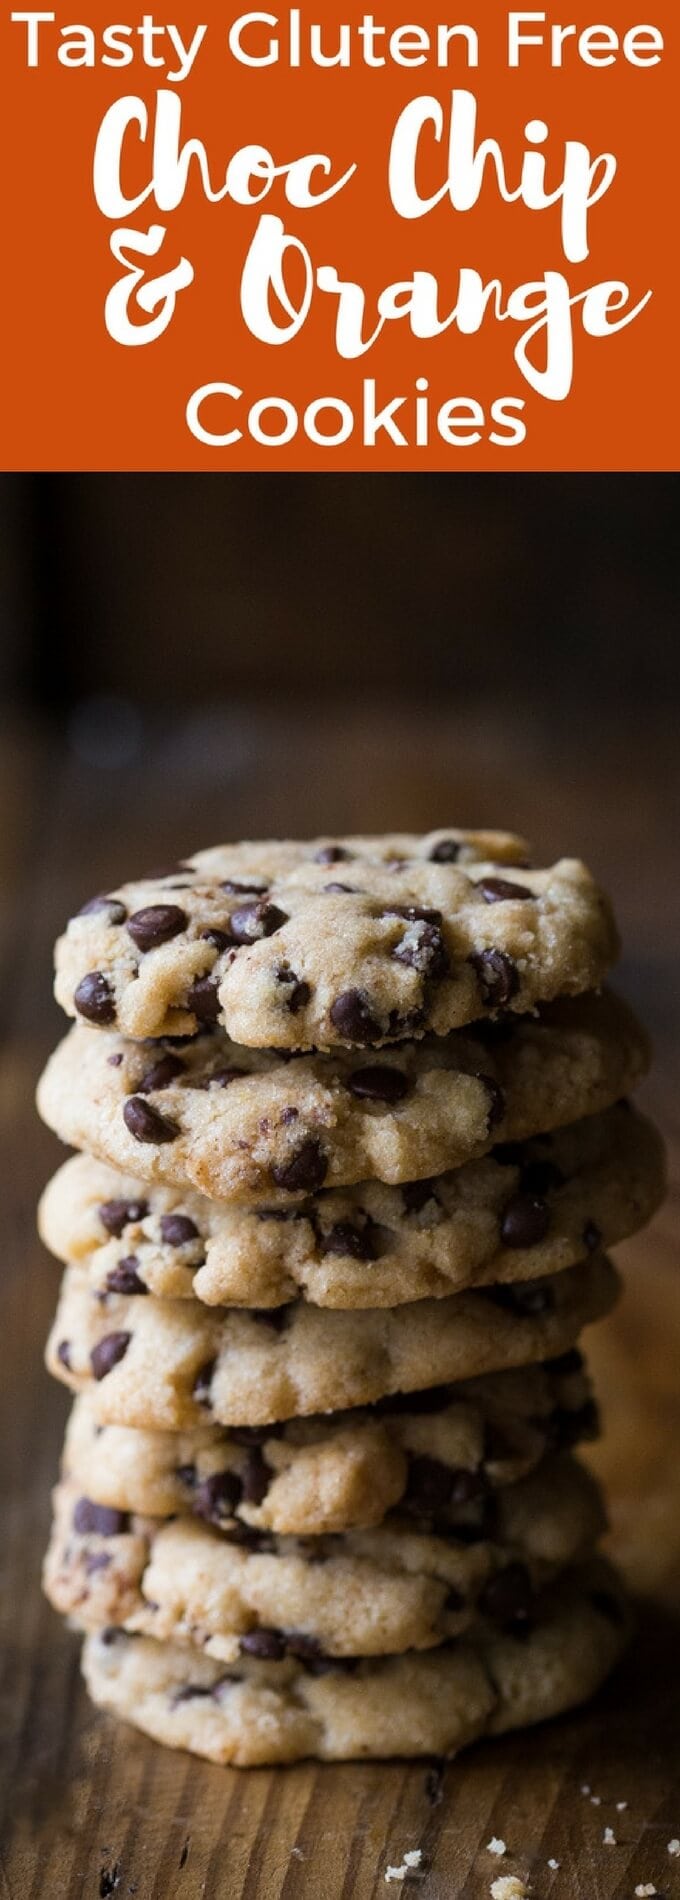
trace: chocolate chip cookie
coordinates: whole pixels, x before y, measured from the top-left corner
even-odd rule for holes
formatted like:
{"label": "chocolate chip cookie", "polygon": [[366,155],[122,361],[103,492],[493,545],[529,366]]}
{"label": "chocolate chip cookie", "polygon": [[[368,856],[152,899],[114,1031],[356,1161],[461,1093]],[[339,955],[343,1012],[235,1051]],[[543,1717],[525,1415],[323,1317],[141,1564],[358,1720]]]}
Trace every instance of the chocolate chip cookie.
{"label": "chocolate chip cookie", "polygon": [[452,1526],[446,1535],[423,1531],[395,1517],[372,1529],[306,1539],[268,1536],[254,1550],[192,1517],[162,1521],[132,1517],[122,1524],[103,1522],[100,1511],[68,1481],[55,1491],[53,1532],[45,1563],[44,1586],[53,1606],[86,1628],[115,1625],[168,1640],[192,1643],[228,1663],[242,1654],[318,1653],[321,1657],[389,1654],[430,1647],[460,1633],[479,1614],[510,1628],[528,1620],[535,1589],[590,1548],[605,1524],[596,1482],[567,1454],[547,1460],[532,1475],[496,1493],[493,1514],[469,1536]]}
{"label": "chocolate chip cookie", "polygon": [[221,1032],[206,1033],[179,1047],[164,1042],[142,1046],[112,1033],[92,1037],[85,1028],[74,1028],[50,1058],[38,1088],[38,1105],[44,1119],[65,1141],[144,1181],[194,1187],[213,1198],[243,1204],[291,1207],[320,1189],[372,1179],[391,1184],[433,1177],[505,1142],[525,1139],[609,1106],[632,1088],[647,1066],[648,1041],[630,1011],[614,996],[563,999],[535,1016],[404,1044],[369,1061],[357,1051],[283,1059],[275,1053],[237,1050]]}
{"label": "chocolate chip cookie", "polygon": [[392,1187],[372,1181],[347,1189],[326,1189],[287,1212],[277,1205],[248,1208],[211,1201],[196,1192],[145,1183],[82,1155],[66,1162],[44,1192],[38,1223],[45,1243],[62,1260],[83,1264],[94,1289],[175,1299],[196,1298],[210,1305],[277,1306],[300,1297],[320,1306],[355,1309],[396,1305],[425,1297],[440,1298],[466,1286],[527,1279],[561,1270],[601,1245],[607,1248],[626,1237],[650,1218],[664,1191],[663,1149],[653,1125],[624,1103],[545,1136],[496,1146],[486,1157],[440,1176]]}
{"label": "chocolate chip cookie", "polygon": [[241,1046],[309,1050],[348,1045],[372,1048],[432,1031],[439,1035],[498,1011],[522,1013],[560,995],[575,995],[599,986],[618,953],[617,937],[608,903],[581,861],[565,858],[546,869],[525,869],[510,878],[505,858],[479,859],[479,835],[452,834],[427,840],[408,857],[371,854],[371,840],[299,847],[299,861],[263,878],[268,847],[254,847],[251,873],[226,850],[199,854],[167,876],[131,884],[90,900],[71,922],[56,947],[56,997],[67,1012],[94,1027],[116,1027],[133,1038],[191,1035],[201,1024],[219,1024]]}
{"label": "chocolate chip cookie", "polygon": [[226,1669],[201,1651],[109,1629],[87,1638],[84,1652],[84,1672],[91,1699],[169,1747],[188,1749],[219,1763],[246,1766],[291,1762],[310,1756],[323,1760],[454,1755],[474,1740],[551,1718],[591,1696],[612,1668],[627,1641],[630,1623],[618,1581],[608,1565],[598,1562],[574,1570],[535,1598],[529,1628],[507,1634],[487,1620],[474,1624],[465,1638],[432,1650],[379,1660],[327,1660],[286,1655],[280,1662],[244,1656]]}
{"label": "chocolate chip cookie", "polygon": [[376,1525],[394,1508],[419,1525],[476,1535],[491,1516],[495,1491],[531,1472],[548,1453],[596,1437],[599,1417],[581,1355],[573,1350],[552,1362],[386,1400],[364,1409],[283,1421],[277,1426],[224,1429],[209,1424],[177,1434],[99,1423],[90,1392],[75,1401],[67,1429],[62,1472],[92,1504],[91,1523],[122,1529],[128,1516],[167,1517],[188,1513],[257,1549],[260,1531],[308,1536]]}
{"label": "chocolate chip cookie", "polygon": [[616,1298],[619,1277],[605,1256],[595,1254],[587,1261],[548,1278],[462,1293],[446,1299],[356,1313],[326,1311],[301,1302],[274,1309],[242,1311],[115,1294],[94,1297],[80,1268],[68,1268],[47,1350],[48,1369],[75,1391],[91,1388],[98,1421],[177,1432],[210,1421],[226,1425],[260,1425],[295,1416],[370,1404],[391,1394],[420,1389],[555,1357],[573,1347],[582,1328],[608,1311]]}

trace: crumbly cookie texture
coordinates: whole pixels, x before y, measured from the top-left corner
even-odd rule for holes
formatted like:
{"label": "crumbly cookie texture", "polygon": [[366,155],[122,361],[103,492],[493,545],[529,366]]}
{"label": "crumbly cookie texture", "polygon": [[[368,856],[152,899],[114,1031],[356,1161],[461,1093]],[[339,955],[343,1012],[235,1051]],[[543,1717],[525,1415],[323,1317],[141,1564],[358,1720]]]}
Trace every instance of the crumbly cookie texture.
{"label": "crumbly cookie texture", "polygon": [[430,1647],[460,1633],[477,1614],[510,1629],[528,1625],[535,1589],[585,1554],[605,1525],[596,1482],[568,1455],[548,1460],[534,1474],[497,1494],[492,1520],[469,1542],[416,1530],[396,1517],[373,1529],[307,1539],[262,1537],[253,1550],[188,1517],[159,1522],[133,1517],[121,1527],[102,1523],[99,1510],[68,1481],[55,1491],[53,1532],[45,1563],[44,1585],[52,1605],[87,1629],[113,1624],[166,1640],[190,1642],[228,1663],[244,1653],[284,1655],[286,1651],[335,1656],[382,1655]]}
{"label": "crumbly cookie texture", "polygon": [[219,1022],[240,1045],[300,1049],[356,1045],[373,1047],[430,1029],[440,1035],[499,1008],[522,1012],[543,1001],[596,988],[617,956],[618,943],[609,905],[584,865],[571,858],[509,878],[504,860],[478,859],[479,836],[429,840],[411,857],[372,855],[370,839],[355,848],[338,840],[302,848],[299,862],[264,880],[258,870],[237,878],[225,852],[201,854],[167,877],[128,885],[89,902],[56,945],[56,996],[67,1011],[98,1027],[115,1025],[132,1037],[192,1034],[200,1023]]}
{"label": "crumbly cookie texture", "polygon": [[86,1639],[83,1671],[92,1700],[166,1745],[189,1750],[219,1763],[246,1766],[291,1762],[309,1756],[322,1760],[453,1755],[475,1739],[549,1719],[593,1695],[617,1660],[628,1636],[628,1616],[616,1577],[606,1564],[596,1563],[574,1571],[538,1598],[533,1626],[521,1641],[487,1624],[475,1625],[468,1637],[433,1650],[382,1660],[330,1665],[289,1657],[277,1663],[244,1658],[227,1670],[204,1653],[109,1629]]}
{"label": "crumbly cookie texture", "polygon": [[38,1223],[44,1242],[62,1261],[82,1263],[95,1290],[147,1292],[162,1298],[197,1298],[208,1305],[277,1306],[300,1297],[319,1306],[355,1309],[396,1305],[425,1297],[440,1298],[467,1286],[527,1279],[561,1270],[600,1245],[610,1247],[650,1219],[664,1191],[663,1147],[653,1125],[624,1103],[548,1135],[496,1148],[487,1156],[441,1176],[394,1187],[371,1181],[349,1189],[324,1190],[283,1217],[280,1209],[226,1207],[192,1191],[149,1185],[83,1155],[66,1162],[43,1193]]}
{"label": "crumbly cookie texture", "polygon": [[91,1387],[98,1421],[174,1431],[211,1421],[227,1425],[260,1425],[295,1416],[370,1404],[392,1393],[420,1389],[555,1357],[574,1345],[582,1328],[608,1311],[616,1298],[619,1277],[605,1256],[593,1255],[589,1261],[542,1280],[463,1293],[442,1301],[422,1301],[390,1310],[330,1312],[304,1304],[247,1312],[113,1294],[93,1297],[81,1269],[68,1268],[47,1350],[48,1369],[76,1391]]}
{"label": "crumbly cookie texture", "polygon": [[229,1431],[208,1425],[178,1434],[98,1423],[91,1392],[81,1394],[74,1404],[67,1429],[62,1470],[79,1492],[103,1510],[103,1523],[115,1525],[130,1514],[157,1518],[191,1514],[231,1536],[263,1531],[302,1536],[372,1527],[396,1508],[416,1525],[442,1531],[455,1527],[471,1535],[490,1521],[496,1491],[528,1475],[547,1454],[597,1436],[599,1418],[581,1355],[575,1350],[544,1366],[528,1367],[386,1401],[374,1408]]}
{"label": "crumbly cookie texture", "polygon": [[482,1154],[500,1142],[520,1140],[602,1110],[633,1088],[648,1062],[648,1041],[629,1010],[614,996],[563,999],[537,1016],[381,1051],[378,1061],[356,1051],[285,1060],[273,1053],[236,1050],[221,1032],[207,1033],[180,1047],[160,1043],[146,1048],[113,1034],[94,1036],[85,1028],[74,1028],[50,1058],[39,1085],[38,1105],[44,1120],[62,1139],[147,1182],[196,1187],[213,1198],[253,1205],[292,1206],[320,1189],[372,1179],[392,1185],[442,1173]]}

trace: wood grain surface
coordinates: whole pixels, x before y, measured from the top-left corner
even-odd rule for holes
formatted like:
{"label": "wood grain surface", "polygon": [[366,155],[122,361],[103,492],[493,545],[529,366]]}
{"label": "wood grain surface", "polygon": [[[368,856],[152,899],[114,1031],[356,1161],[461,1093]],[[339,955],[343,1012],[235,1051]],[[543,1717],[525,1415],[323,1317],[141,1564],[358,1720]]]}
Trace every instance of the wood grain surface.
{"label": "wood grain surface", "polygon": [[[0,1900],[124,1900],[366,1900],[402,1890],[384,1878],[407,1849],[422,1849],[421,1867],[404,1882],[428,1900],[483,1900],[499,1872],[528,1877],[532,1900],[629,1900],[647,1882],[668,1900],[680,1900],[680,1862],[666,1848],[680,1833],[680,1286],[677,1221],[680,886],[677,857],[679,763],[673,727],[640,733],[633,714],[616,721],[617,741],[604,743],[597,716],[557,708],[549,730],[516,707],[511,723],[501,714],[340,707],[303,709],[294,721],[243,706],[195,715],[184,724],[141,730],[132,718],[106,730],[84,714],[66,741],[34,730],[4,733],[0,760],[0,1003],[4,1057],[0,1084],[3,1154],[2,1389],[2,1632]],[[42,1348],[56,1294],[58,1269],[40,1250],[34,1233],[35,1197],[58,1158],[57,1144],[36,1122],[31,1101],[37,1072],[62,1026],[50,996],[50,944],[62,920],[87,896],[124,876],[221,837],[449,823],[511,825],[530,834],[539,852],[582,851],[614,893],[626,941],[620,984],[645,1016],[657,1043],[656,1071],[642,1093],[668,1137],[676,1190],[649,1233],[621,1249],[628,1291],[620,1310],[590,1341],[609,1433],[592,1458],[610,1488],[612,1540],[640,1597],[638,1636],[629,1656],[593,1708],[530,1734],[480,1746],[454,1764],[307,1766],[274,1772],[221,1770],[163,1750],[90,1709],[79,1681],[78,1644],[41,1598],[38,1579],[67,1400],[42,1372]],[[494,1834],[508,1843],[502,1862],[486,1850]]]}

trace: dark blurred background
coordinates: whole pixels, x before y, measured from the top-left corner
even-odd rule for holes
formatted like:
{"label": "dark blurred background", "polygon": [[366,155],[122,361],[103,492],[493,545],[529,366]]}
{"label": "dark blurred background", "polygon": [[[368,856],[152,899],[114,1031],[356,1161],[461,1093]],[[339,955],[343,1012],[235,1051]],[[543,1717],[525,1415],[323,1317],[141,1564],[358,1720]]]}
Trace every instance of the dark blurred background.
{"label": "dark blurred background", "polygon": [[0,477],[1,746],[0,954],[14,958],[13,1004],[33,1026],[57,1031],[48,996],[51,940],[66,915],[92,892],[205,844],[230,837],[485,823],[524,830],[541,858],[582,852],[614,892],[627,938],[629,988],[660,1021],[677,974],[669,949],[680,915],[677,839],[680,777],[680,689],[678,485],[668,476],[507,476],[34,475]]}
{"label": "dark blurred background", "polygon": [[0,598],[3,634],[2,682],[9,697],[52,713],[94,694],[114,694],[155,708],[252,696],[264,701],[374,693],[385,699],[444,693],[458,706],[472,697],[528,696],[531,701],[565,693],[573,704],[599,697],[604,715],[615,720],[623,703],[658,706],[680,690],[678,623],[678,489],[673,476],[242,476],[214,475],[6,476],[0,489]]}

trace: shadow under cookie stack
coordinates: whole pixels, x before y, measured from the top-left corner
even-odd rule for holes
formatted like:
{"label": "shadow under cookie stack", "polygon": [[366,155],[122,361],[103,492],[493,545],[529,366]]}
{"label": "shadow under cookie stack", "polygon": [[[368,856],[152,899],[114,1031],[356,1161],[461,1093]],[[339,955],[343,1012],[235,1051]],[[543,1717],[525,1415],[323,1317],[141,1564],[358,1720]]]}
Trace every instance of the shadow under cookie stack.
{"label": "shadow under cookie stack", "polygon": [[522,841],[503,833],[456,832],[220,847],[85,905],[57,945],[57,998],[76,1022],[47,1065],[38,1093],[43,1120],[78,1152],[61,1167],[41,1200],[41,1236],[67,1267],[47,1354],[50,1371],[74,1392],[44,1580],[51,1603],[85,1633],[84,1672],[92,1699],[166,1744],[235,1765],[455,1753],[466,1743],[551,1716],[591,1695],[616,1659],[628,1628],[619,1580],[595,1548],[605,1523],[598,1489],[572,1449],[597,1433],[597,1413],[577,1339],[614,1304],[619,1281],[605,1250],[644,1224],[663,1193],[663,1160],[656,1131],[626,1100],[647,1067],[647,1040],[626,1006],[600,988],[618,945],[607,903],[579,861],[531,870]]}

